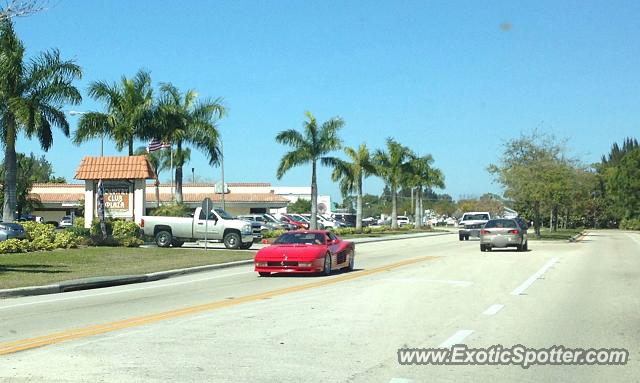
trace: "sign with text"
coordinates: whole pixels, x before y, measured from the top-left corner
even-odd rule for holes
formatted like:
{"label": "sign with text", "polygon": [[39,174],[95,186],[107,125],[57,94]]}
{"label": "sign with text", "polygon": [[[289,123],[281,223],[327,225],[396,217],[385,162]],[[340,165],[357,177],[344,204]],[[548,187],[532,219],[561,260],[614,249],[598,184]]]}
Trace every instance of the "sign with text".
{"label": "sign with text", "polygon": [[104,181],[104,206],[105,214],[110,217],[120,217],[129,216],[132,211],[132,207],[130,203],[132,198],[133,190],[131,183],[120,181]]}

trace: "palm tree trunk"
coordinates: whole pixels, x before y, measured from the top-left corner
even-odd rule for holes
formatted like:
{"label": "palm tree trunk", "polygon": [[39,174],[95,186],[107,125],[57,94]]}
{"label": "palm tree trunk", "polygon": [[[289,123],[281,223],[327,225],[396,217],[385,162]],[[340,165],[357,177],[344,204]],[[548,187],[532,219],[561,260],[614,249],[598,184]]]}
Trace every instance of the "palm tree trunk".
{"label": "palm tree trunk", "polygon": [[[182,189],[183,181],[183,157],[182,150],[181,141],[177,141],[176,158],[175,178],[176,186],[176,202],[179,204],[183,203],[183,187]],[[224,184],[223,187],[224,190]]]}
{"label": "palm tree trunk", "polygon": [[156,207],[160,208],[160,193],[159,186],[160,184],[159,179],[160,178],[156,177],[155,184],[155,191],[156,203]]}
{"label": "palm tree trunk", "polygon": [[357,189],[356,213],[356,231],[361,233],[362,229],[362,217],[363,213],[362,182],[362,176],[360,175],[358,180]]}
{"label": "palm tree trunk", "polygon": [[310,230],[317,230],[317,184],[316,175],[317,165],[316,160],[312,160],[312,170],[311,193],[311,215]]}
{"label": "palm tree trunk", "polygon": [[422,224],[420,205],[420,199],[422,188],[423,187],[418,187],[417,189],[416,187],[415,200],[416,198],[415,205],[415,215],[414,224],[416,229],[420,229]]}
{"label": "palm tree trunk", "polygon": [[392,201],[392,209],[391,226],[393,230],[394,230],[398,229],[397,214],[397,189],[396,185],[391,185]]}
{"label": "palm tree trunk", "polygon": [[16,131],[16,125],[15,120],[11,114],[7,114],[5,117],[6,131],[4,164],[5,168],[4,191],[3,216],[3,222],[14,222],[14,216],[17,205],[17,196],[16,192],[17,182],[17,162],[15,149]]}
{"label": "palm tree trunk", "polygon": [[134,154],[134,144],[133,139],[130,139],[128,143],[128,146],[129,156],[133,156]]}

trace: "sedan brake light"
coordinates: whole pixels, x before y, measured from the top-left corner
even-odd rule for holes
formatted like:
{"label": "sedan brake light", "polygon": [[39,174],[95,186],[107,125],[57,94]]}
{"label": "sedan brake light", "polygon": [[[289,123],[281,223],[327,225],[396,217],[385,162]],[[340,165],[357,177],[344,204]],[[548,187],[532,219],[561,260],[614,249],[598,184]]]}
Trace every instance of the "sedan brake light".
{"label": "sedan brake light", "polygon": [[509,234],[519,234],[519,230],[515,229],[513,230],[508,231]]}
{"label": "sedan brake light", "polygon": [[483,229],[480,231],[480,234],[484,235],[489,234],[490,234],[490,231]]}

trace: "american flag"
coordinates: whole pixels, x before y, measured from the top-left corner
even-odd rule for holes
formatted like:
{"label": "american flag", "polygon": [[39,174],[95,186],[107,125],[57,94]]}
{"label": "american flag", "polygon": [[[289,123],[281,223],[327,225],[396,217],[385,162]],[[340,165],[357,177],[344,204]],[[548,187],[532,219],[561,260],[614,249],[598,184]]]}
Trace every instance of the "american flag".
{"label": "american flag", "polygon": [[147,152],[152,152],[171,147],[170,146],[170,144],[165,143],[160,141],[160,140],[155,138],[150,141],[150,142],[147,148]]}

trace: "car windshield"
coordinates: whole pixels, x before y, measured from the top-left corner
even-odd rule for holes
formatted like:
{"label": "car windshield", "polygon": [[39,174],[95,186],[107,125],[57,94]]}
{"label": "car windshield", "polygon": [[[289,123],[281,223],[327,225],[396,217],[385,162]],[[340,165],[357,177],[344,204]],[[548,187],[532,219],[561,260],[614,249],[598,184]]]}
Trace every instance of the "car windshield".
{"label": "car windshield", "polygon": [[463,217],[464,222],[465,221],[482,220],[488,220],[489,218],[490,217],[486,214],[468,214]]}
{"label": "car windshield", "polygon": [[231,220],[235,217],[224,210],[219,208],[216,208],[215,211],[220,217],[226,220]]}
{"label": "car windshield", "polygon": [[516,228],[518,227],[516,221],[511,219],[501,219],[497,220],[491,220],[486,223],[484,227],[485,229],[488,228]]}
{"label": "car windshield", "polygon": [[287,233],[284,234],[274,241],[274,244],[294,244],[317,245],[321,245],[325,243],[325,235],[321,233]]}

